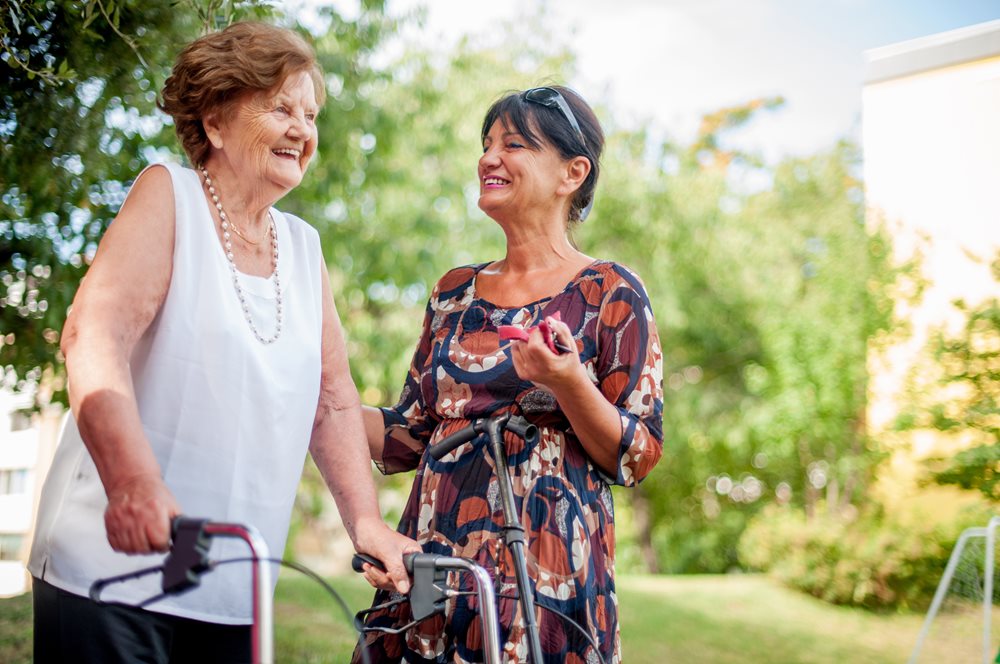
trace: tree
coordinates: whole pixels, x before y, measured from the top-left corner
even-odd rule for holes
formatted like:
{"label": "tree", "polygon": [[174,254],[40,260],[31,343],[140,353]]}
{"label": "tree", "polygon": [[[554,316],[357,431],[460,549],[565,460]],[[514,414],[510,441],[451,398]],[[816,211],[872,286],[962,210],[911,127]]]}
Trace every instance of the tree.
{"label": "tree", "polygon": [[[932,340],[934,355],[943,373],[941,383],[947,400],[934,403],[924,411],[922,420],[939,431],[962,435],[974,443],[949,459],[933,459],[930,463],[933,479],[938,483],[978,491],[991,501],[1000,501],[1000,299],[993,297],[973,306],[963,300],[953,303],[966,320],[963,328],[955,335],[940,330]],[[994,280],[1000,281],[1000,253],[990,265]]]}
{"label": "tree", "polygon": [[749,154],[727,147],[733,133],[758,114],[780,106],[779,100],[759,100],[707,116],[700,133],[690,145],[665,144],[650,160],[647,141],[641,133],[611,139],[619,151],[609,156],[592,226],[580,239],[635,267],[645,280],[658,318],[665,357],[665,453],[661,467],[640,486],[638,497],[648,504],[648,549],[657,552],[661,569],[673,571],[722,571],[739,564],[735,546],[747,522],[763,505],[778,501],[814,510],[822,491],[838,505],[857,504],[880,453],[864,434],[866,343],[873,333],[889,323],[890,304],[880,288],[894,277],[885,260],[885,236],[865,229],[856,150],[840,144],[827,152],[770,166]]}
{"label": "tree", "polygon": [[48,377],[36,399],[65,402],[62,360],[58,347],[59,335],[69,304],[104,231],[124,197],[126,187],[156,151],[167,143],[162,120],[155,115],[156,92],[169,70],[175,46],[196,35],[197,26],[193,13],[177,12],[170,2],[73,2],[61,1],[15,3],[5,10],[2,39],[6,74],[0,101],[0,183],[0,331],[0,362],[3,386],[21,389]]}
{"label": "tree", "polygon": [[[2,193],[0,197],[0,284],[0,328],[4,332],[0,356],[6,385],[21,388],[40,379],[42,372],[59,373],[58,340],[63,318],[86,262],[116,203],[120,203],[123,183],[135,174],[141,136],[140,125],[132,121],[149,115],[152,105],[149,73],[139,66],[135,49],[117,36],[116,30],[135,35],[142,29],[168,38],[154,41],[147,54],[157,60],[156,43],[171,43],[175,31],[173,18],[165,5],[141,16],[132,11],[120,12],[116,25],[106,20],[92,20],[74,3],[30,3],[18,21],[15,7],[10,15],[19,30],[4,29],[4,57],[8,74],[0,98],[0,135],[2,139]],[[50,70],[61,72],[60,76],[36,74]],[[24,54],[21,60],[10,54]]]}
{"label": "tree", "polygon": [[[66,401],[63,361],[59,351],[59,335],[70,303],[100,238],[123,201],[129,184],[147,164],[167,158],[182,159],[169,122],[155,107],[157,93],[169,72],[179,45],[238,19],[265,18],[297,27],[261,0],[158,0],[154,2],[91,0],[84,2],[57,1],[14,3],[0,15],[0,38],[6,78],[0,96],[0,364],[0,385],[19,390],[38,383],[37,404]],[[350,22],[328,7],[319,12],[330,28],[316,43],[319,58],[330,74],[332,109],[321,115],[322,150],[346,158],[345,167],[363,151],[353,142],[370,115],[370,105],[355,102],[371,77],[367,57],[392,26],[382,19],[384,2],[372,0],[362,3],[359,18]],[[313,176],[307,184],[315,190],[348,186],[351,172],[330,167]],[[290,200],[293,210],[299,210],[305,197]]]}

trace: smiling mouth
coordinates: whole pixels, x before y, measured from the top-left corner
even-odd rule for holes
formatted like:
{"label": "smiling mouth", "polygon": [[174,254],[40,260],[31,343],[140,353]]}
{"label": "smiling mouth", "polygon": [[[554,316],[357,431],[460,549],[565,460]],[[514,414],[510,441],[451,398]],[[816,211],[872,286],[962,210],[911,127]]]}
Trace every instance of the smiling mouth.
{"label": "smiling mouth", "polygon": [[273,154],[284,159],[295,160],[297,161],[301,155],[301,151],[293,149],[287,148],[278,148],[280,149],[271,150]]}
{"label": "smiling mouth", "polygon": [[483,182],[484,186],[489,187],[505,186],[505,185],[509,184],[509,181],[496,177],[489,177],[483,178]]}

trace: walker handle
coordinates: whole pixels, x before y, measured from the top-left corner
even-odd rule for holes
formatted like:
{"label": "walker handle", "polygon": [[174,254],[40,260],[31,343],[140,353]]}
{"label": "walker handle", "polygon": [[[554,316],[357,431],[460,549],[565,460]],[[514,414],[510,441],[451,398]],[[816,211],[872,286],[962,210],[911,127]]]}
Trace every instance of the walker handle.
{"label": "walker handle", "polygon": [[476,420],[459,430],[442,439],[429,448],[429,453],[434,460],[439,460],[444,456],[459,446],[474,439],[485,432],[485,424],[486,420]]}
{"label": "walker handle", "polygon": [[508,413],[489,419],[478,419],[473,421],[465,427],[440,440],[429,448],[429,453],[432,458],[439,460],[455,448],[487,432],[488,423],[497,419],[500,423],[500,428],[511,431],[525,440],[528,445],[532,445],[537,441],[538,431],[537,427],[522,416],[512,416]]}
{"label": "walker handle", "polygon": [[[368,554],[362,553],[355,553],[352,559],[352,568],[355,572],[364,573],[363,564],[366,563],[370,564],[382,572],[387,572],[386,568],[382,561]],[[413,570],[413,561],[417,553],[408,553],[403,555],[403,560],[404,566],[408,573],[412,574]]]}

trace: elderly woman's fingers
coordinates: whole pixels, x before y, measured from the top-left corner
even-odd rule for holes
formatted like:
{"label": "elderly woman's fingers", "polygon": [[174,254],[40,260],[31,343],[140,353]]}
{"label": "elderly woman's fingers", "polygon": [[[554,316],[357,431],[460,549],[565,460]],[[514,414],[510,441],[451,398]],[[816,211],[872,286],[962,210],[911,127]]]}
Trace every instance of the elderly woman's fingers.
{"label": "elderly woman's fingers", "polygon": [[171,539],[170,520],[181,512],[179,507],[170,491],[158,475],[149,474],[136,477],[115,487],[108,492],[108,505],[105,511],[105,524],[109,545],[116,551],[133,554],[167,550]]}

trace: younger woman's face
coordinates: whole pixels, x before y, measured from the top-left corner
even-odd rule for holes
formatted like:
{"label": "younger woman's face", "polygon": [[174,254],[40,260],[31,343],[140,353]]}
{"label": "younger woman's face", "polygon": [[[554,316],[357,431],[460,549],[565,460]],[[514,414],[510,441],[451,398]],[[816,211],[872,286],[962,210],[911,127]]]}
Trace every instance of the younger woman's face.
{"label": "younger woman's face", "polygon": [[566,163],[553,146],[543,141],[538,148],[534,148],[518,133],[512,124],[507,128],[499,118],[493,124],[483,142],[483,154],[478,163],[478,171],[480,187],[479,207],[493,218],[511,212],[527,213],[562,206],[566,196],[557,191],[564,182]]}

